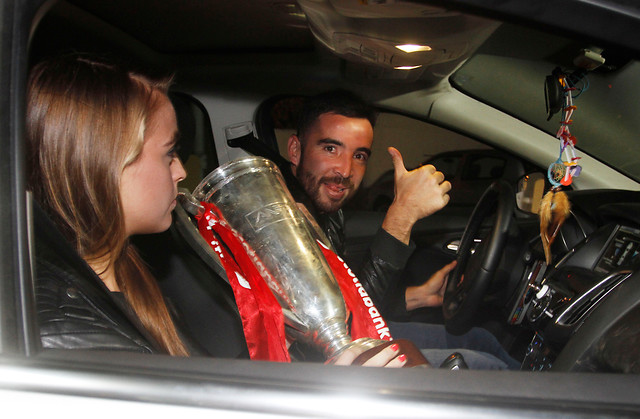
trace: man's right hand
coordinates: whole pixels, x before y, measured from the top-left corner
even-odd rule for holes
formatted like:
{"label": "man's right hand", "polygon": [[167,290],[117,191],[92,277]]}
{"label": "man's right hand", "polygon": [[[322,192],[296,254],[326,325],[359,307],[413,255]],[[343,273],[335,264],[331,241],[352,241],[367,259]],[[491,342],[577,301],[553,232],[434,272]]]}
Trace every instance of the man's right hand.
{"label": "man's right hand", "polygon": [[446,265],[436,272],[424,283],[418,286],[411,286],[406,288],[405,295],[406,309],[409,311],[422,307],[436,307],[442,305],[449,273],[455,268],[457,262],[454,261]]}
{"label": "man's right hand", "polygon": [[393,147],[389,147],[388,151],[392,159],[395,173],[394,178],[395,182],[394,187],[395,195],[394,200],[387,212],[382,227],[390,234],[402,242],[408,245],[412,227],[418,220],[430,215],[443,208],[449,201],[450,182],[444,180],[444,175],[431,165],[422,166],[411,171],[407,171],[402,156],[398,150]]}

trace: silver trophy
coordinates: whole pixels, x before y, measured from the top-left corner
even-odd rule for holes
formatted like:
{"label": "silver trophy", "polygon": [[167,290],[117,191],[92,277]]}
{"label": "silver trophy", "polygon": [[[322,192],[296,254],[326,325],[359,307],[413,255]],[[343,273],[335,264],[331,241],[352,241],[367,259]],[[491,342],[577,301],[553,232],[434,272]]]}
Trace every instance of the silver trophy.
{"label": "silver trophy", "polygon": [[281,173],[274,163],[261,157],[249,157],[232,161],[218,168],[205,177],[193,192],[193,198],[215,204],[229,224],[255,252],[252,256],[258,268],[283,310],[287,335],[290,340],[300,340],[317,348],[330,360],[350,346],[359,345],[368,350],[385,341],[365,338],[353,342],[347,330],[345,303],[336,280],[316,241],[321,233],[313,227],[312,220],[306,216],[297,205],[287,188]]}

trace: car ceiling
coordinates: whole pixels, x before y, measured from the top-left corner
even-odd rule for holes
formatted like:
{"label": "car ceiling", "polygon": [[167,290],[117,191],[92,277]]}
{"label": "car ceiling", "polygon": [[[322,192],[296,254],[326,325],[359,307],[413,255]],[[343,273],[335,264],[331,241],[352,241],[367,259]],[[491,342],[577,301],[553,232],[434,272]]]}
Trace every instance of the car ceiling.
{"label": "car ceiling", "polygon": [[[293,50],[313,48],[313,40],[303,10],[294,0],[245,0],[239,1],[217,0],[64,0],[70,4],[82,9],[134,38],[157,52],[166,54],[209,53],[233,49],[249,50],[268,49]],[[577,32],[594,39],[611,40],[638,51],[637,40],[640,4],[626,0],[562,0],[551,2],[539,0],[515,1],[465,0],[430,1],[366,0],[300,0],[307,8],[314,4],[323,5],[324,9],[352,17],[349,13],[358,8],[365,11],[372,10],[380,17],[392,17],[392,10],[404,7],[415,16],[428,18],[437,13],[438,6],[460,8],[465,11],[484,14],[490,17],[507,18],[537,26],[543,25],[559,28],[568,35]],[[333,25],[337,18],[324,16]],[[396,28],[406,27],[406,22]],[[399,16],[410,16],[406,13]]]}
{"label": "car ceiling", "polygon": [[[595,38],[608,42],[622,31],[627,31],[622,43],[626,47],[632,45],[631,53],[636,54],[640,47],[627,39],[640,32],[640,8],[621,0],[567,0],[552,2],[533,0],[518,2],[461,0],[417,2],[390,0],[299,0],[299,4],[292,0],[245,0],[239,1],[217,0],[61,0],[55,4],[38,29],[46,35],[36,37],[32,47],[32,59],[63,49],[113,52],[145,66],[146,70],[154,68],[161,72],[187,67],[195,68],[205,63],[231,61],[264,53],[277,53],[289,60],[297,60],[302,55],[320,53],[335,59],[336,54],[329,54],[332,34],[349,32],[375,39],[414,42],[440,42],[444,51],[452,42],[466,49],[452,61],[427,64],[429,70],[420,75],[422,83],[434,85],[447,76],[475,51],[497,26],[490,20],[462,15],[438,6],[459,7],[464,11],[480,12],[491,17],[515,19],[521,23],[526,15],[530,27],[539,28],[543,22],[557,34],[572,34],[579,30],[586,32],[579,44],[585,44]],[[500,54],[527,55],[537,58],[556,53],[566,46],[549,37],[540,42],[518,43],[520,38],[509,35],[508,29],[496,32],[487,45],[500,48]],[[342,54],[342,73],[353,79],[395,79],[399,72],[374,65],[352,54]],[[588,15],[595,10],[608,18],[607,25],[576,28],[570,17]],[[386,15],[399,9],[405,11],[401,20]],[[623,4],[623,9],[612,7],[619,3]],[[369,19],[371,13],[379,19]],[[566,30],[557,30],[559,24]],[[495,39],[502,34],[500,42]],[[535,40],[535,34],[528,39]]]}
{"label": "car ceiling", "polygon": [[30,48],[30,60],[35,63],[44,57],[70,51],[79,51],[93,53],[106,53],[128,61],[130,66],[149,74],[164,74],[186,67],[195,67],[212,61],[229,62],[262,53],[274,53],[296,55],[314,52],[314,40],[304,17],[293,3],[268,0],[256,0],[232,2],[217,0],[185,1],[181,0],[62,0],[52,3],[47,3],[34,32]]}
{"label": "car ceiling", "polygon": [[166,54],[181,54],[208,53],[233,49],[255,50],[274,49],[294,50],[312,48],[313,41],[304,17],[298,6],[292,1],[257,0],[245,1],[209,0],[186,1],[182,0],[98,0],[72,0],[68,2],[83,9],[128,34],[158,52]]}

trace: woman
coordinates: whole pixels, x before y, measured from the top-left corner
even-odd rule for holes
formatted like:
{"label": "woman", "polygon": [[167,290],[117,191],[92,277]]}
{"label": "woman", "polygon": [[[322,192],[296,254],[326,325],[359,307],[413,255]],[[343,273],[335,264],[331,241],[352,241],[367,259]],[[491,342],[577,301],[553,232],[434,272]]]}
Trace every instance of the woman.
{"label": "woman", "polygon": [[[180,334],[168,310],[158,285],[129,240],[132,235],[163,232],[171,225],[171,213],[176,204],[177,184],[187,175],[176,153],[177,126],[175,113],[167,96],[168,80],[156,81],[114,65],[80,56],[64,56],[36,65],[32,71],[29,82],[27,118],[27,132],[29,167],[28,184],[36,202],[72,247],[73,255],[66,257],[50,256],[58,251],[55,237],[38,248],[36,290],[42,341],[44,347],[133,350],[184,356],[189,355],[191,345]],[[367,365],[402,366],[406,361],[396,345],[391,345],[369,361]],[[358,353],[348,352],[335,363],[350,364]]]}
{"label": "woman", "polygon": [[27,137],[30,168],[28,185],[36,201],[53,221],[58,229],[116,298],[121,294],[144,328],[159,345],[161,350],[172,355],[187,355],[188,351],[179,336],[157,285],[128,239],[132,234],[160,232],[169,228],[177,191],[177,184],[186,174],[176,154],[177,125],[173,109],[166,95],[168,80],[156,81],[122,70],[116,66],[77,56],[68,56],[37,65],[32,71],[29,83],[27,119]]}

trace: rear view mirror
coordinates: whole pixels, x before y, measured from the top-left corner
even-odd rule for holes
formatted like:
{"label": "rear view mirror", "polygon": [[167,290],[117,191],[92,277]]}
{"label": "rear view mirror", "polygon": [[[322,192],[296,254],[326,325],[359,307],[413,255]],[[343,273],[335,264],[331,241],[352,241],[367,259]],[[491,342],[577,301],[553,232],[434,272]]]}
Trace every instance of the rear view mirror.
{"label": "rear view mirror", "polygon": [[519,180],[516,192],[516,203],[518,208],[522,211],[535,214],[539,214],[540,205],[545,189],[545,176],[541,173],[535,172],[524,176]]}

